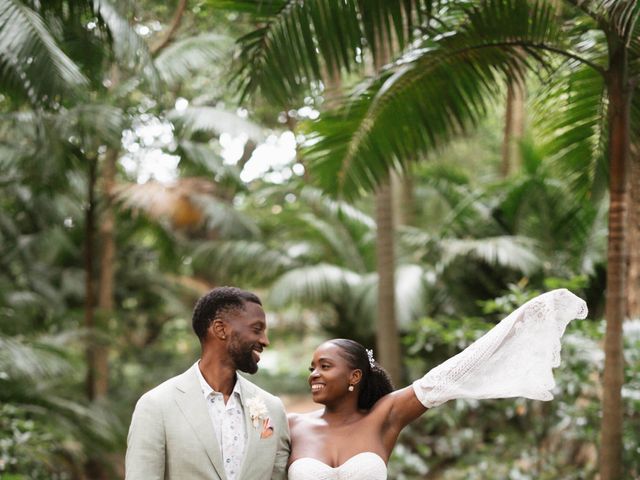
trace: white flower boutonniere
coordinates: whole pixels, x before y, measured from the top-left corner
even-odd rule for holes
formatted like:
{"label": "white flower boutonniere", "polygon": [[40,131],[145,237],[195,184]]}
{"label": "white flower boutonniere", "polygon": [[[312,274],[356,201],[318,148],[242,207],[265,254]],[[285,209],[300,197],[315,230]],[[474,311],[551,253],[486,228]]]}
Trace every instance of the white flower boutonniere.
{"label": "white flower boutonniere", "polygon": [[253,426],[254,428],[258,428],[260,424],[269,419],[268,414],[269,413],[265,404],[261,397],[253,397],[247,400],[247,406]]}

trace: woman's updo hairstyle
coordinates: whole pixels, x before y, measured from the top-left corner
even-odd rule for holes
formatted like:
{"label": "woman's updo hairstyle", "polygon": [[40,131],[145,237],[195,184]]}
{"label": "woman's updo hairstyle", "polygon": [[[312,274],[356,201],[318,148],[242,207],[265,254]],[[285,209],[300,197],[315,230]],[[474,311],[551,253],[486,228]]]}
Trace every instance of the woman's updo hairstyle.
{"label": "woman's updo hairstyle", "polygon": [[328,341],[339,347],[342,355],[352,369],[360,369],[362,372],[362,378],[359,385],[358,408],[366,410],[371,409],[376,402],[382,397],[392,392],[394,389],[389,376],[387,372],[371,356],[371,361],[366,349],[358,342],[348,339],[335,339]]}

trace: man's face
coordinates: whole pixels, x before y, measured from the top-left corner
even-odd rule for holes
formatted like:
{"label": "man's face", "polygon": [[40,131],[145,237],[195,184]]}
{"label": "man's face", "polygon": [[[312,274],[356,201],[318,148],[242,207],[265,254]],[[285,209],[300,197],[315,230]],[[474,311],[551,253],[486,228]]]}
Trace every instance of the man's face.
{"label": "man's face", "polygon": [[265,314],[261,306],[252,302],[245,302],[244,309],[239,309],[233,310],[228,313],[229,319],[228,323],[231,328],[227,351],[236,369],[251,374],[257,373],[258,368],[258,363],[260,359],[260,353],[269,343],[266,333],[266,321]]}

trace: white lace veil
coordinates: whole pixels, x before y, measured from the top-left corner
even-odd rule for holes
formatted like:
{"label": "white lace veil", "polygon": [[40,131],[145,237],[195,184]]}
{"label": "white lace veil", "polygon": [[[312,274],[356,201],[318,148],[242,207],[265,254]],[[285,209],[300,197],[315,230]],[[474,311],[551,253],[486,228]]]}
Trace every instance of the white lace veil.
{"label": "white lace veil", "polygon": [[423,377],[412,384],[417,397],[428,409],[452,399],[476,399],[522,397],[540,400],[551,400],[553,396],[550,391],[556,386],[551,369],[560,365],[560,339],[568,323],[575,318],[586,318],[588,310],[585,302],[566,289],[557,289],[541,295],[529,301],[510,314],[486,334],[460,353],[434,368]]}

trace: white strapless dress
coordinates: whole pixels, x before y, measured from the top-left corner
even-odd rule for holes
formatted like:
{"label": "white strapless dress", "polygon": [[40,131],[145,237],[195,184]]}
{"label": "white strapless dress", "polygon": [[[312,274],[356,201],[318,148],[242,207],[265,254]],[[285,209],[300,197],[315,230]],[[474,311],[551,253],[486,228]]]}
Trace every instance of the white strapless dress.
{"label": "white strapless dress", "polygon": [[290,466],[288,472],[288,480],[387,480],[387,466],[383,459],[378,455],[372,452],[363,452],[353,456],[340,466],[336,467],[331,467],[319,460],[309,457],[305,457],[295,460]]}

